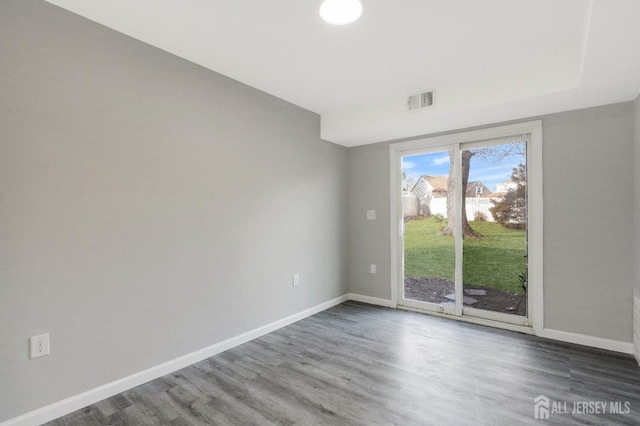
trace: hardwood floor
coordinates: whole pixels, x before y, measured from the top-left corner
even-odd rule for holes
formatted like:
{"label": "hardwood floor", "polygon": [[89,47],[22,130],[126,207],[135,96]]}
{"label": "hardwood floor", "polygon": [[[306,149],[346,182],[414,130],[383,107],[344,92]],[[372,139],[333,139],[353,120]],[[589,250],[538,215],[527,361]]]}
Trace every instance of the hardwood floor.
{"label": "hardwood floor", "polygon": [[[537,425],[546,423],[534,418],[534,399],[541,394],[549,398],[550,424],[640,425],[640,368],[633,357],[421,314],[347,302],[221,354],[53,421],[49,425],[332,425]],[[603,407],[595,402],[606,402],[605,413],[592,412]],[[557,411],[573,411],[574,407],[583,412],[571,414]],[[611,414],[612,408],[621,408],[622,414]]]}

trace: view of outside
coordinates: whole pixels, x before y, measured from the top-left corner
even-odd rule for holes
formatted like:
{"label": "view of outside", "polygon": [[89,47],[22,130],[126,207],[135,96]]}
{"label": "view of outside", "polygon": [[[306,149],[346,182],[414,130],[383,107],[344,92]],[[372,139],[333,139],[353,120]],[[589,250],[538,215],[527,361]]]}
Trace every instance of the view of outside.
{"label": "view of outside", "polygon": [[527,256],[526,155],[526,142],[474,148],[462,151],[462,176],[461,189],[463,197],[462,211],[463,249],[463,295],[456,296],[454,282],[455,260],[454,222],[455,208],[454,193],[456,186],[453,175],[452,152],[442,151],[403,158],[403,204],[405,227],[404,244],[405,298],[443,305],[454,305],[456,297],[462,297],[464,306],[518,315],[526,315]]}

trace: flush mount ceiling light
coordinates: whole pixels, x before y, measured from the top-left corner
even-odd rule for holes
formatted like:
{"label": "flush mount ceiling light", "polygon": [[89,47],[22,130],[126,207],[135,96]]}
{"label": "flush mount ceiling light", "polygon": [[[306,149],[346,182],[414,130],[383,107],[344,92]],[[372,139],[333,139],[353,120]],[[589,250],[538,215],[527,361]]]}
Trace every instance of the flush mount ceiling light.
{"label": "flush mount ceiling light", "polygon": [[361,2],[358,0],[324,0],[321,5],[319,11],[320,15],[325,22],[334,25],[344,25],[349,24],[357,20],[361,16],[363,8]]}

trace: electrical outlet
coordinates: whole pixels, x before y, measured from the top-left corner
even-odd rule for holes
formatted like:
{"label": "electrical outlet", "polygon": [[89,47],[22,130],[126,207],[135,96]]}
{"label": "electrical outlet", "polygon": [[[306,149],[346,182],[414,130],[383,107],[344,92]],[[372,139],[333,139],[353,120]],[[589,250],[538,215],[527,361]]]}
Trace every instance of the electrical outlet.
{"label": "electrical outlet", "polygon": [[375,264],[370,264],[370,273],[372,274],[376,274],[377,270],[377,268]]}
{"label": "electrical outlet", "polygon": [[374,210],[367,210],[366,216],[368,220],[375,220],[376,218],[376,211]]}
{"label": "electrical outlet", "polygon": [[50,354],[50,350],[49,333],[31,337],[30,338],[30,359],[32,359],[48,355]]}
{"label": "electrical outlet", "polygon": [[293,281],[292,279],[293,286],[298,286],[300,283],[300,279],[299,274],[294,274],[293,277]]}

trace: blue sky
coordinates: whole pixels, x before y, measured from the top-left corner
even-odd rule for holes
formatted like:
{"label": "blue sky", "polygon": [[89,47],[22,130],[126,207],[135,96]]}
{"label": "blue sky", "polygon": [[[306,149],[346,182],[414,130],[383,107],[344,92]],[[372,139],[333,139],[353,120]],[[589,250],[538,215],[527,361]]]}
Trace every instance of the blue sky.
{"label": "blue sky", "polygon": [[[512,169],[522,162],[523,156],[517,155],[508,156],[500,161],[490,160],[485,159],[478,155],[474,155],[471,159],[469,181],[482,181],[493,193],[496,189],[496,184],[510,180]],[[414,156],[404,157],[402,162],[402,166],[407,176],[411,177],[415,184],[421,175],[448,175],[449,171],[449,157],[447,151],[438,152]]]}

